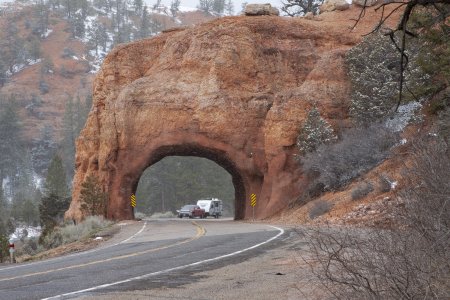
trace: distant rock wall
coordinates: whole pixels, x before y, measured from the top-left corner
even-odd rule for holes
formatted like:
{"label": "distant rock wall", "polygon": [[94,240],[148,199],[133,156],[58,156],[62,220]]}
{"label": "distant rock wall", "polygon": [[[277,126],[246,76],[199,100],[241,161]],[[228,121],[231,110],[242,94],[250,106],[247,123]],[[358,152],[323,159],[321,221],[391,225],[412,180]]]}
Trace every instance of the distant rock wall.
{"label": "distant rock wall", "polygon": [[76,170],[73,186],[73,200],[65,218],[80,220],[83,216],[80,210],[80,187],[88,175],[97,176],[108,195],[107,218],[128,220],[134,216],[128,199],[136,190],[140,176],[146,168],[168,155],[188,155],[206,157],[216,162],[231,173],[236,192],[236,219],[249,218],[253,215],[249,200],[251,193],[257,194],[256,219],[265,218],[285,208],[298,197],[306,182],[296,158],[296,137],[309,109],[316,104],[324,118],[334,125],[345,119],[349,87],[343,64],[343,55],[358,39],[333,27],[301,18],[284,18],[273,16],[239,17],[223,18],[199,25],[163,33],[154,38],[118,46],[107,57],[94,83],[94,104],[86,125],[77,141]]}

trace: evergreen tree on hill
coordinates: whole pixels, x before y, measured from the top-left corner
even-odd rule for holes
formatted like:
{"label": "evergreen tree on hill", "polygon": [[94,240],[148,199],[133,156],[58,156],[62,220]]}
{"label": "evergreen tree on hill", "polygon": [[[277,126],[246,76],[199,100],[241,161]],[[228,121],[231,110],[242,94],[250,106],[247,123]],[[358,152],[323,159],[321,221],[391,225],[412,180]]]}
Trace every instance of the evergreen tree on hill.
{"label": "evergreen tree on hill", "polygon": [[297,146],[301,154],[315,151],[320,144],[325,144],[330,143],[336,140],[337,138],[333,131],[333,130],[329,123],[324,120],[321,116],[317,108],[313,107],[309,112],[306,120],[300,131],[300,133],[297,139]]}
{"label": "evergreen tree on hill", "polygon": [[64,213],[68,208],[70,203],[69,190],[67,186],[65,172],[61,158],[57,154],[53,159],[48,170],[44,186],[45,190],[44,196],[42,197],[42,201],[39,207],[41,225],[43,226],[43,231],[40,238],[40,242],[43,243],[44,239],[53,229],[58,223],[62,222]]}
{"label": "evergreen tree on hill", "polygon": [[69,194],[69,190],[67,184],[65,172],[62,160],[60,156],[56,155],[52,160],[48,170],[44,185],[45,194],[48,195],[53,194],[61,199],[66,198]]}
{"label": "evergreen tree on hill", "polygon": [[6,99],[0,95],[0,149],[1,156],[0,163],[0,184],[7,177],[13,178],[17,173],[17,169],[22,159],[23,148],[21,123],[18,114],[14,98]]}

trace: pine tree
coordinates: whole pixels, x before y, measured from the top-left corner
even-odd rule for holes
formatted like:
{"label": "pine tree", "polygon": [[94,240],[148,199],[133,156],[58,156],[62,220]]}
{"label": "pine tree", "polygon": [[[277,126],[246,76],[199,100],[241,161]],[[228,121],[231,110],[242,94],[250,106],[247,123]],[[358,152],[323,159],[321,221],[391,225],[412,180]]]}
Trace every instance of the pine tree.
{"label": "pine tree", "polygon": [[399,67],[398,54],[390,39],[380,34],[373,34],[364,38],[362,42],[348,51],[345,58],[348,66],[348,72],[352,85],[352,92],[350,110],[351,115],[356,124],[367,126],[386,117],[393,108],[395,104],[395,97],[398,92],[398,71]]}
{"label": "pine tree", "polygon": [[[36,206],[32,202],[32,201],[36,192],[36,187],[34,181],[34,172],[32,164],[31,153],[27,152],[17,171],[17,174],[10,183],[12,187],[12,201],[11,216],[16,220],[20,220],[25,222],[30,225],[38,220],[38,215],[36,210]],[[25,217],[25,211],[31,215],[31,217]]]}
{"label": "pine tree", "polygon": [[213,0],[212,7],[212,11],[213,11],[218,14],[222,14],[224,12],[225,4],[225,0]]}
{"label": "pine tree", "polygon": [[24,41],[19,35],[19,30],[15,23],[16,22],[8,22],[4,35],[2,35],[2,42],[0,45],[0,56],[3,62],[7,67],[10,73],[12,74],[15,72],[14,67],[25,62],[25,54]]}
{"label": "pine tree", "polygon": [[225,13],[229,16],[235,15],[234,14],[234,2],[233,4],[232,0],[228,0],[225,5]]}
{"label": "pine tree", "polygon": [[9,210],[7,201],[6,201],[3,189],[2,184],[0,184],[0,235],[5,234],[6,236],[6,225],[7,221],[9,218]]}
{"label": "pine tree", "polygon": [[35,34],[39,37],[42,38],[45,33],[46,33],[48,29],[49,19],[49,5],[43,0],[38,0],[35,7],[34,11],[36,16],[38,20],[37,23],[33,29],[33,34]]}
{"label": "pine tree", "polygon": [[41,130],[39,137],[33,141],[32,151],[31,149],[32,157],[33,169],[37,174],[41,175],[47,170],[49,166],[51,161],[55,154],[57,146],[53,138],[53,130],[51,126],[47,125]]}
{"label": "pine tree", "polygon": [[180,0],[172,0],[170,8],[171,13],[173,17],[177,17],[176,16],[179,11],[179,7],[181,2]]}
{"label": "pine tree", "polygon": [[43,227],[43,231],[40,238],[40,244],[44,241],[45,236],[49,234],[58,223],[62,222],[64,213],[69,206],[71,198],[68,196],[69,192],[67,185],[64,168],[60,157],[57,154],[52,161],[48,170],[44,185],[45,193],[39,206],[40,220]]}
{"label": "pine tree", "polygon": [[39,206],[40,222],[43,229],[42,233],[38,241],[42,244],[46,236],[53,231],[54,227],[58,225],[57,224],[62,222],[64,213],[69,206],[70,198],[62,198],[52,193],[43,196],[41,203]]}
{"label": "pine tree", "polygon": [[139,37],[142,38],[150,37],[151,33],[150,29],[151,30],[150,26],[151,26],[149,17],[148,15],[147,6],[144,6],[143,11],[142,9],[141,23],[139,29]]}
{"label": "pine tree", "polygon": [[213,9],[214,0],[199,0],[199,3],[198,8],[206,14],[210,13]]}
{"label": "pine tree", "polygon": [[143,1],[141,0],[134,0],[133,3],[134,8],[135,12],[136,15],[140,15],[142,11],[143,7]]}
{"label": "pine tree", "polygon": [[65,198],[69,195],[69,191],[68,187],[64,168],[63,163],[59,155],[55,155],[51,162],[47,172],[47,174],[44,185],[45,192],[46,196],[52,194],[61,199]]}
{"label": "pine tree", "polygon": [[306,120],[304,124],[300,130],[300,133],[297,139],[297,146],[301,154],[306,154],[306,153],[315,151],[320,144],[325,144],[330,143],[336,140],[337,138],[333,131],[333,130],[329,123],[324,120],[321,116],[317,108],[313,107],[309,112]]}
{"label": "pine tree", "polygon": [[[4,262],[9,256],[8,238],[7,234],[2,232],[3,231],[0,227],[0,263]],[[0,225],[1,227],[1,223]]]}
{"label": "pine tree", "polygon": [[0,151],[1,155],[0,164],[0,184],[6,176],[12,178],[17,174],[16,172],[22,159],[23,148],[22,135],[22,130],[19,117],[17,113],[16,106],[14,98],[6,100],[0,99],[0,103],[5,102],[0,108],[1,109],[0,116]]}
{"label": "pine tree", "polygon": [[29,38],[31,39],[25,44],[28,55],[27,54],[28,58],[33,59],[31,60],[36,60],[40,58],[42,53],[41,50],[41,44],[38,38],[34,37]]}
{"label": "pine tree", "polygon": [[99,22],[93,22],[91,26],[87,28],[87,30],[89,38],[89,45],[90,49],[94,49],[96,53],[96,56],[98,56],[100,47],[105,53],[107,49],[107,43],[109,42],[109,38],[106,27],[101,23]]}

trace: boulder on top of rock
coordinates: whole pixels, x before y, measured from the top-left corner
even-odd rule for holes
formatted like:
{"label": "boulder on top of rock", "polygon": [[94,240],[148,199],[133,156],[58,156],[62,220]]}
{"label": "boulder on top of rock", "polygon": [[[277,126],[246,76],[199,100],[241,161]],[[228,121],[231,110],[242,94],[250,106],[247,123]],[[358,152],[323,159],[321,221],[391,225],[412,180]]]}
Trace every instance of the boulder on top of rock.
{"label": "boulder on top of rock", "polygon": [[341,11],[346,10],[348,9],[350,5],[347,1],[343,0],[326,0],[320,7],[320,13],[333,11],[337,10]]}
{"label": "boulder on top of rock", "polygon": [[377,0],[353,0],[352,3],[358,5],[358,6],[367,7],[373,6],[379,1]]}
{"label": "boulder on top of rock", "polygon": [[265,4],[247,4],[243,13],[247,16],[271,15],[275,15],[278,16],[280,11],[276,8],[271,6],[271,4],[267,3]]}

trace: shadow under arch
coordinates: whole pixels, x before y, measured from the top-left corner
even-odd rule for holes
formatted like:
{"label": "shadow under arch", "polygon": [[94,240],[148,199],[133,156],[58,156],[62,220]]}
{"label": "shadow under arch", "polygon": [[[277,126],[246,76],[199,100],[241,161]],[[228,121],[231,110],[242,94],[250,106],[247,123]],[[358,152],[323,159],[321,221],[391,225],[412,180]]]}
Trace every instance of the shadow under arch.
{"label": "shadow under arch", "polygon": [[245,215],[245,207],[246,191],[243,177],[234,163],[227,155],[225,152],[201,146],[197,144],[184,144],[180,145],[161,146],[152,152],[146,164],[143,164],[135,174],[138,175],[131,178],[131,188],[133,193],[135,194],[141,177],[145,170],[162,159],[169,156],[189,156],[205,158],[210,160],[216,163],[227,171],[231,176],[235,192],[234,207],[235,207],[234,218],[236,220],[244,219]]}

